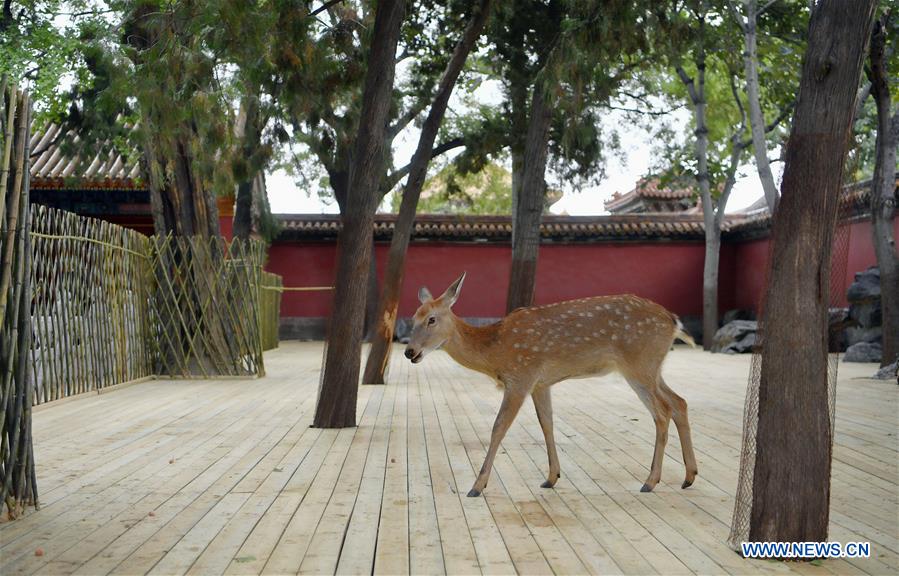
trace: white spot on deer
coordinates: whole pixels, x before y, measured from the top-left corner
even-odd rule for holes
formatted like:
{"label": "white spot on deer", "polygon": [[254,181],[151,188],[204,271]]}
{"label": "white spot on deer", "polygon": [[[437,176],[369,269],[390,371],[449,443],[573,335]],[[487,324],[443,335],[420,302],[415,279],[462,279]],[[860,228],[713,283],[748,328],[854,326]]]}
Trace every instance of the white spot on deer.
{"label": "white spot on deer", "polygon": [[603,335],[606,335],[606,330],[604,329],[600,329],[600,333]]}
{"label": "white spot on deer", "polygon": [[528,333],[532,333],[536,331],[532,328],[529,328],[525,331]]}
{"label": "white spot on deer", "polygon": [[618,339],[617,335],[613,334],[611,337],[612,340],[616,340]]}
{"label": "white spot on deer", "polygon": [[520,348],[521,348],[521,344],[516,342],[516,343],[513,344],[513,347],[517,349]]}

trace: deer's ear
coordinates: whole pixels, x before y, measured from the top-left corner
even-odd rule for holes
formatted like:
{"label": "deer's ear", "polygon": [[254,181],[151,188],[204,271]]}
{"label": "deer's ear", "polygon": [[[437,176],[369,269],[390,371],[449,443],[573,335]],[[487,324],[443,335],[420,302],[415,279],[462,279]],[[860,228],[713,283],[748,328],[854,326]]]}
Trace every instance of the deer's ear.
{"label": "deer's ear", "polygon": [[464,271],[461,276],[449,286],[441,298],[443,298],[449,308],[454,305],[458,298],[466,274]]}
{"label": "deer's ear", "polygon": [[430,292],[426,287],[422,286],[419,290],[418,295],[419,302],[423,304],[432,300],[434,300]]}

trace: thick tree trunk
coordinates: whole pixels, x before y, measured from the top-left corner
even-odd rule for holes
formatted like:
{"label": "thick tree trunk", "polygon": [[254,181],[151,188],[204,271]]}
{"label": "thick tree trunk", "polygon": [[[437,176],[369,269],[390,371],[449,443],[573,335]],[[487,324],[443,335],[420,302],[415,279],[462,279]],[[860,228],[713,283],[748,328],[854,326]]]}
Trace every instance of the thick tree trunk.
{"label": "thick tree trunk", "polygon": [[366,283],[365,314],[363,328],[363,341],[371,341],[375,329],[378,323],[377,318],[379,298],[379,291],[377,275],[377,264],[375,254],[375,244],[373,234],[370,239],[371,245],[371,255]]}
{"label": "thick tree trunk", "polygon": [[882,336],[883,352],[881,365],[885,366],[895,361],[899,355],[899,257],[893,231],[896,205],[895,182],[896,150],[899,137],[899,111],[893,116],[886,63],[885,49],[887,21],[883,18],[875,24],[870,53],[870,67],[871,91],[877,107],[877,131],[875,149],[875,166],[870,197],[874,246],[881,277]]}
{"label": "thick tree trunk", "polygon": [[749,0],[745,3],[747,14],[747,19],[744,26],[745,45],[744,60],[750,122],[753,147],[758,174],[762,185],[769,211],[773,213],[777,203],[778,191],[767,155],[767,148],[765,122],[760,100],[760,89],[758,72],[757,37],[757,0]]}
{"label": "thick tree trunk", "polygon": [[819,0],[811,17],[807,46],[793,127],[787,147],[781,198],[774,218],[771,274],[766,294],[764,335],[759,391],[757,449],[753,480],[753,495],[749,541],[827,541],[829,509],[832,435],[828,404],[828,318],[830,258],[856,92],[877,0]]}
{"label": "thick tree trunk", "polygon": [[254,183],[252,179],[238,183],[235,205],[235,212],[233,218],[233,236],[238,239],[245,240],[249,238],[252,231],[252,202]]}
{"label": "thick tree trunk", "polygon": [[468,55],[480,35],[488,16],[491,0],[481,0],[456,47],[439,83],[438,88],[422,129],[412,161],[390,247],[381,300],[376,312],[373,339],[363,376],[363,383],[383,384],[389,359],[390,346],[392,342],[403,279],[405,258],[412,232],[417,206],[426,176],[434,144],[454,87]]}
{"label": "thick tree trunk", "polygon": [[380,201],[379,184],[384,172],[386,127],[388,123],[395,68],[395,54],[406,4],[405,0],[379,0],[377,7],[363,95],[358,134],[356,140],[342,229],[339,237],[337,271],[324,370],[313,426],[329,428],[355,426],[355,417],[366,292],[366,283],[362,281],[367,275],[372,255],[372,230],[375,211]]}
{"label": "thick tree trunk", "polygon": [[246,241],[253,231],[253,200],[257,185],[258,169],[249,162],[260,143],[259,108],[256,96],[250,95],[244,98],[239,121],[238,136],[242,141],[242,153],[248,164],[244,179],[238,183],[233,221],[233,236]]}
{"label": "thick tree trunk", "polygon": [[545,172],[547,161],[549,134],[552,116],[552,110],[546,99],[545,88],[539,81],[534,87],[525,150],[520,193],[514,203],[512,242],[512,258],[510,278],[507,295],[507,313],[519,307],[531,306],[534,299],[540,236],[540,226],[545,194]]}
{"label": "thick tree trunk", "polygon": [[[165,158],[151,137],[145,145],[144,161],[146,165],[147,179],[149,183],[155,233],[161,235],[170,233],[187,236],[199,235],[208,236],[216,236],[220,234],[217,206],[212,194],[204,187],[202,182],[194,173],[190,147],[183,136],[177,140],[171,158]],[[145,118],[145,125],[151,125],[151,120]]]}
{"label": "thick tree trunk", "polygon": [[[372,256],[370,260],[365,283],[366,288],[364,309],[363,340],[369,340],[376,324],[378,299],[377,264],[374,256],[375,252],[373,233],[370,238]],[[329,178],[341,216],[347,213],[348,196],[350,183],[349,155],[338,154],[338,162],[344,163],[341,159],[345,158],[346,167],[329,170]]]}

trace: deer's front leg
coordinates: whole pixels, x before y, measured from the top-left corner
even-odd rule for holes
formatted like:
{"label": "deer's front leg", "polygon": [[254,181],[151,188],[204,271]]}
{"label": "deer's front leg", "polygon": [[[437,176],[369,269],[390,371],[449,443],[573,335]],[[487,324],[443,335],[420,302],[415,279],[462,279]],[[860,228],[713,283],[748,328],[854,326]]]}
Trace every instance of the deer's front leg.
{"label": "deer's front leg", "polygon": [[546,481],[540,486],[544,488],[552,488],[560,477],[560,464],[554,440],[553,423],[553,412],[552,408],[550,387],[548,386],[539,387],[534,390],[531,395],[536,411],[538,419],[544,435],[547,451],[549,463],[549,473]]}
{"label": "deer's front leg", "polygon": [[486,486],[498,448],[507,431],[522,405],[527,393],[511,390],[507,384],[502,402],[493,427],[490,444],[485,460],[475,483],[466,496],[475,497],[479,496]]}

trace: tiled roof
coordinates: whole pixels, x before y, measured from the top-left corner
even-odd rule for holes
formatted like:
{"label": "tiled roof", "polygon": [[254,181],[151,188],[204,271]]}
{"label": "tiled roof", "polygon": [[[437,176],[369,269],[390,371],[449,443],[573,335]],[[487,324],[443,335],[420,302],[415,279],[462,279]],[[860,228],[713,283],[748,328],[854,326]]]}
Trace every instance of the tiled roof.
{"label": "tiled roof", "polygon": [[604,203],[606,210],[613,212],[620,211],[643,199],[665,201],[680,205],[685,204],[694,194],[692,188],[672,186],[662,187],[659,177],[642,178],[636,183],[635,188],[628,192],[623,194],[616,192],[611,199]]}
{"label": "tiled roof", "polygon": [[[142,188],[139,179],[140,172],[138,163],[133,159],[127,159],[118,153],[98,154],[91,158],[65,155],[59,143],[62,138],[61,129],[58,125],[50,124],[44,131],[33,133],[30,140],[31,158],[31,187],[37,189],[131,189]],[[78,139],[76,135],[72,141],[77,143]]]}
{"label": "tiled roof", "polygon": [[[653,239],[698,241],[704,237],[704,229],[701,216],[670,214],[629,214],[623,215],[574,217],[549,215],[542,217],[541,236],[544,241],[591,241],[614,240],[620,241]],[[509,242],[511,238],[512,228],[511,218],[507,216],[418,215],[415,220],[413,240]],[[341,226],[339,215],[311,215],[277,215],[282,227],[281,240],[327,240],[335,238]],[[378,214],[375,219],[374,232],[376,240],[390,239],[396,220],[396,215]],[[724,230],[729,231],[739,226],[747,217],[739,216],[725,222]]]}

